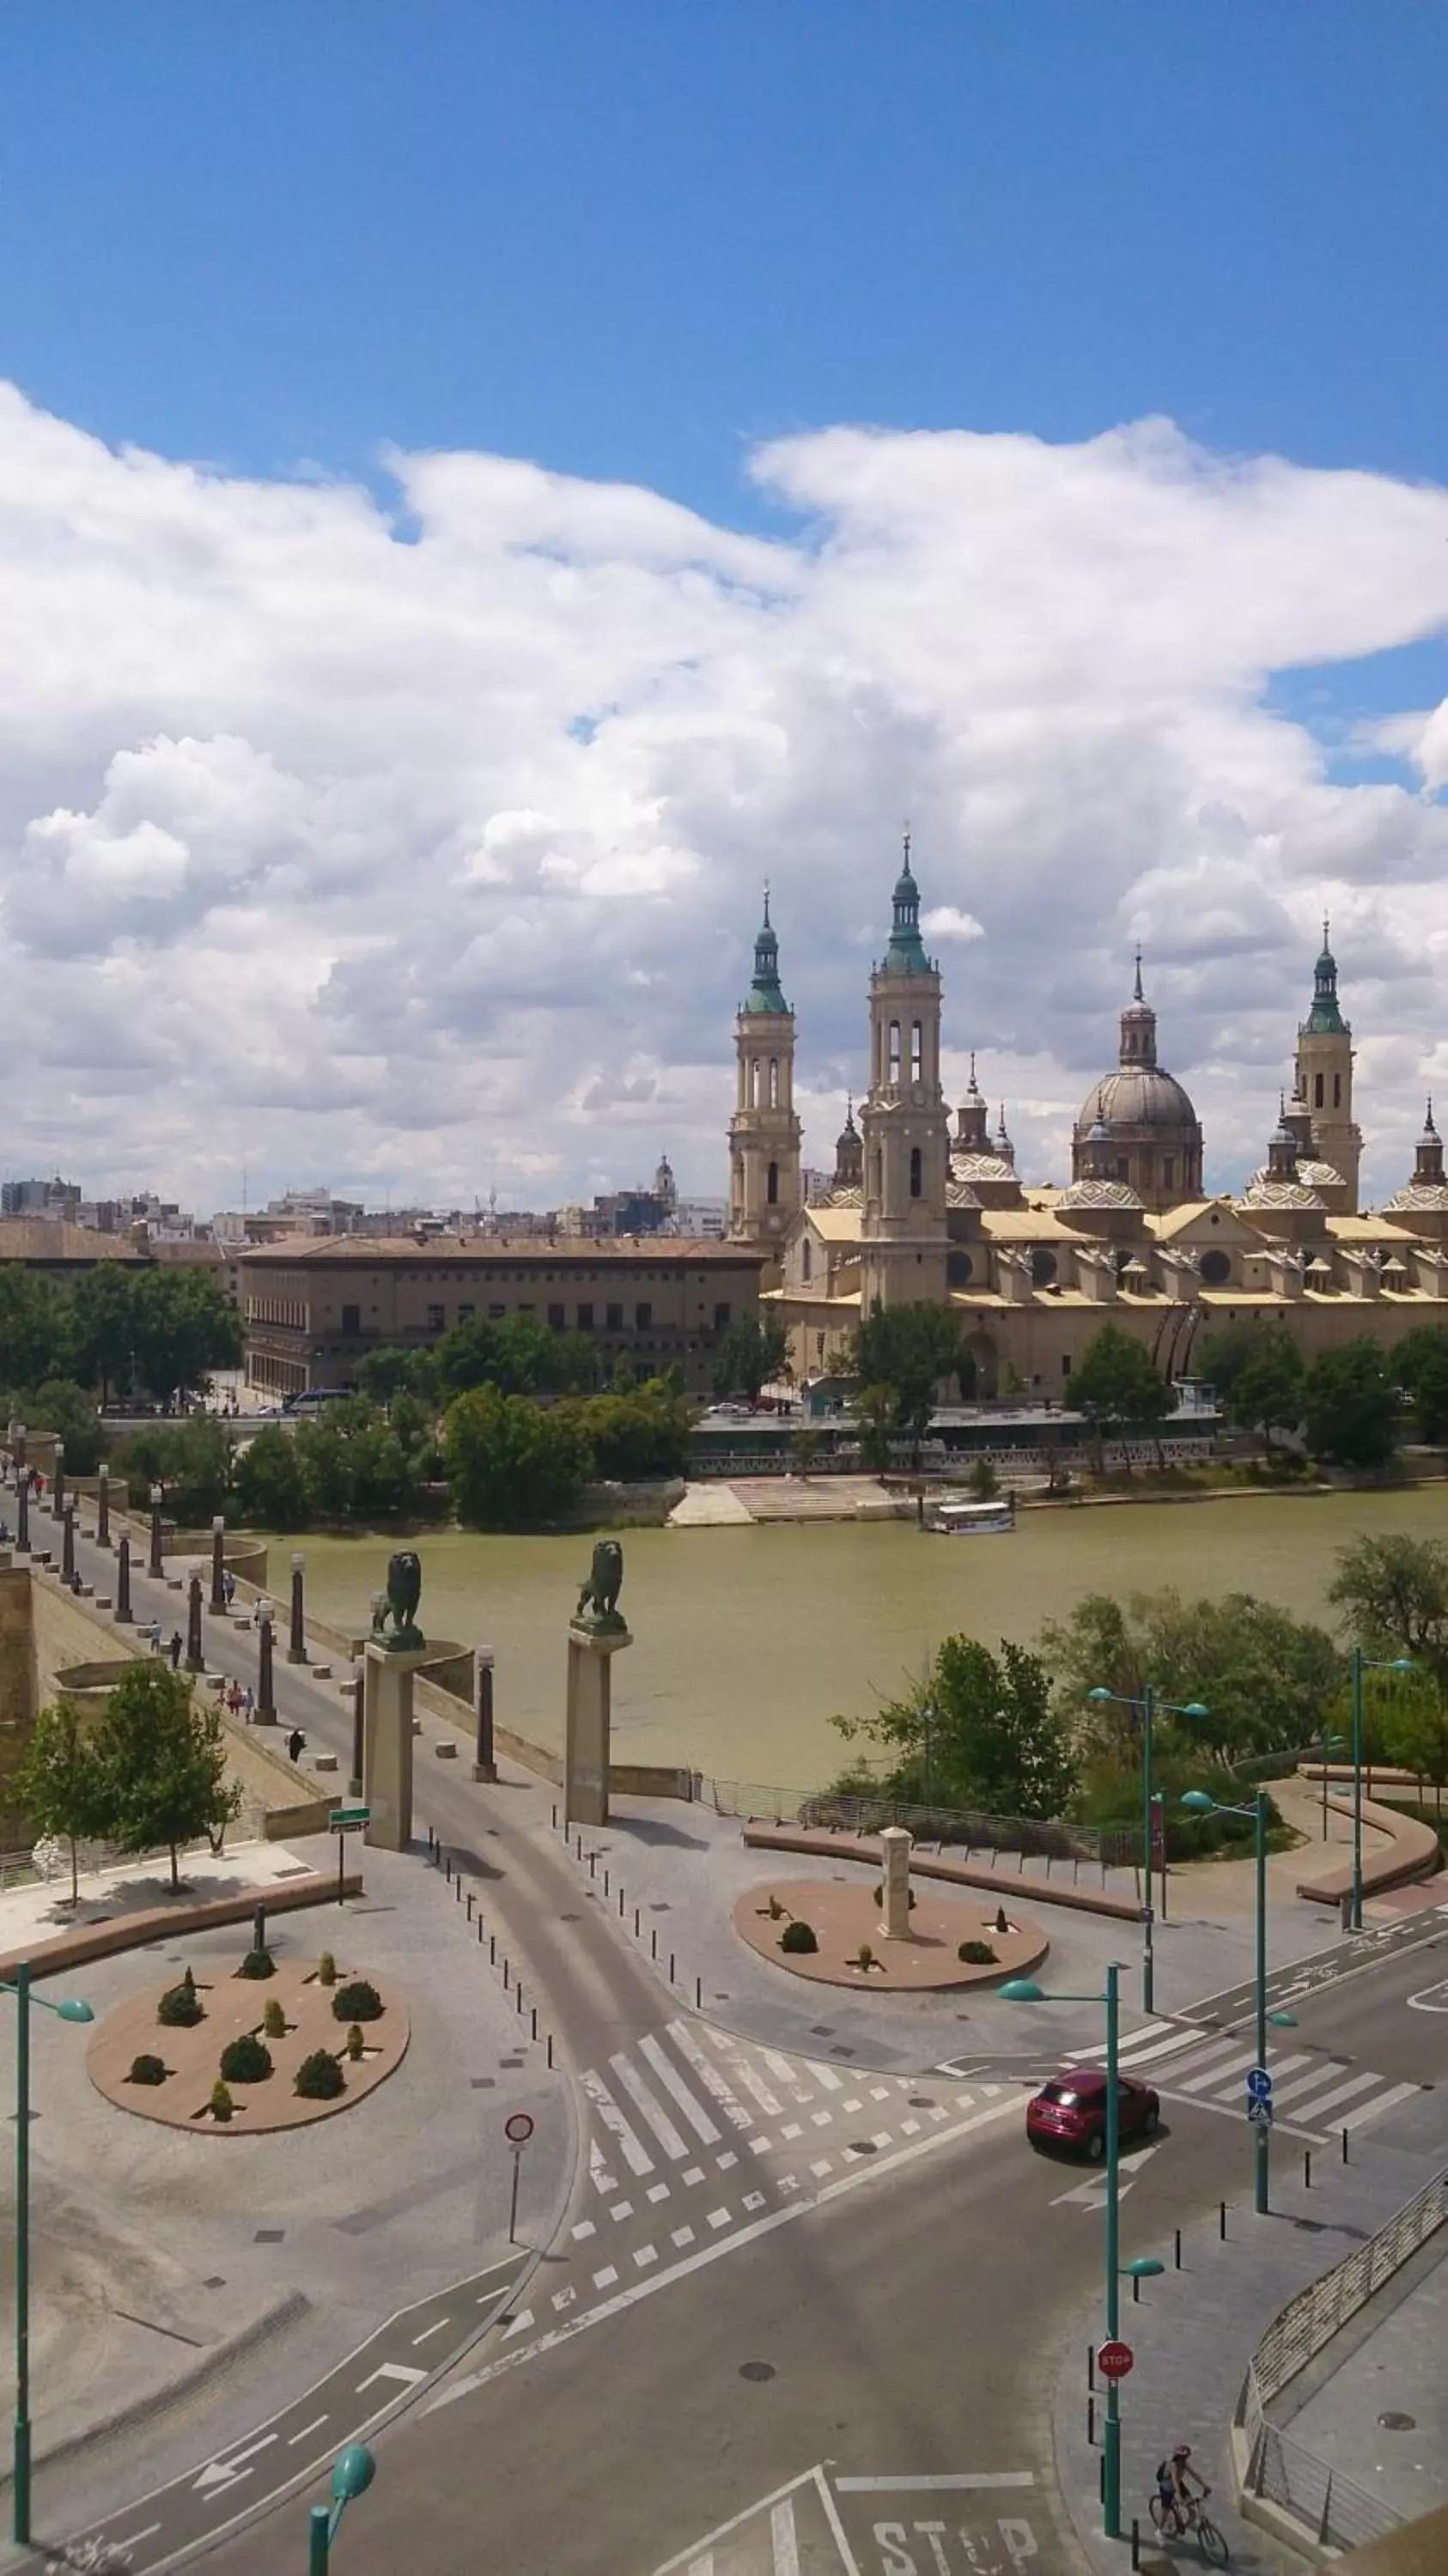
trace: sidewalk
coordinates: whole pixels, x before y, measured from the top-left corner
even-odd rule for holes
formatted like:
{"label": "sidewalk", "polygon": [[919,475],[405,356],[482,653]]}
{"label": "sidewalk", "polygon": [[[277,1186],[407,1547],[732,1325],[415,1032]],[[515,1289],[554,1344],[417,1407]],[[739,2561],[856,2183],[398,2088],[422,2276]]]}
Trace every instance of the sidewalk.
{"label": "sidewalk", "polygon": [[[1103,2334],[1099,2302],[1077,2320],[1055,2387],[1055,2445],[1058,2482],[1084,2554],[1098,2576],[1120,2576],[1130,2563],[1129,2534],[1133,2515],[1141,2522],[1144,2568],[1191,2563],[1191,2546],[1163,2549],[1152,2532],[1147,2512],[1155,2465],[1175,2440],[1188,2440],[1213,2491],[1211,2513],[1227,2537],[1238,2576],[1278,2576],[1298,2563],[1287,2546],[1245,2519],[1236,2506],[1229,2433],[1248,2364],[1264,2331],[1291,2298],[1374,2232],[1442,2170],[1448,2158],[1448,2102],[1428,2093],[1355,2146],[1350,2166],[1315,2156],[1312,2189],[1304,2188],[1302,2158],[1280,2152],[1274,2157],[1272,2214],[1258,2218],[1248,2201],[1228,2203],[1226,2243],[1214,2219],[1183,2232],[1182,2269],[1173,2269],[1171,2242],[1154,2249],[1170,2268],[1144,2285],[1139,2305],[1123,2290],[1122,2333],[1134,2352],[1135,2367],[1122,2386],[1122,2511],[1127,2540],[1109,2543],[1101,2530],[1099,2498],[1101,2388],[1096,2389],[1097,2444],[1088,2444],[1086,2352]],[[1437,2366],[1423,2354],[1424,2374]]]}
{"label": "sidewalk", "polygon": [[1448,2347],[1448,2251],[1441,2232],[1340,2331],[1315,2365],[1285,2390],[1269,2409],[1271,2421],[1357,2487],[1380,2494],[1385,2505],[1406,2522],[1448,2500],[1448,2379],[1441,2360]]}

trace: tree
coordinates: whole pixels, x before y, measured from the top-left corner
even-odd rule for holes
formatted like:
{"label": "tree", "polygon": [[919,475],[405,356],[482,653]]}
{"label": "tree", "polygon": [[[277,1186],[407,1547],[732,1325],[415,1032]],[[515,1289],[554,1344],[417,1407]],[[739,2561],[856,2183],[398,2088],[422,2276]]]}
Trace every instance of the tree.
{"label": "tree", "polygon": [[764,1384],[778,1375],[788,1358],[788,1335],[785,1326],[772,1314],[765,1316],[746,1314],[733,1318],[716,1344],[711,1363],[711,1383],[716,1399],[742,1396],[755,1405]]}
{"label": "tree", "polygon": [[438,1376],[435,1351],[426,1349],[410,1350],[391,1346],[364,1354],[358,1362],[355,1371],[358,1391],[375,1403],[390,1408],[395,1398],[404,1393],[429,1405],[437,1400]]}
{"label": "tree", "polygon": [[232,1444],[224,1426],[214,1415],[196,1414],[179,1423],[149,1425],[129,1435],[116,1450],[116,1467],[126,1478],[134,1500],[145,1496],[153,1484],[161,1486],[178,1521],[196,1528],[224,1510],[231,1479]]}
{"label": "tree", "polygon": [[851,1371],[867,1386],[889,1385],[895,1392],[895,1424],[910,1437],[913,1464],[918,1465],[920,1446],[937,1403],[940,1386],[959,1374],[963,1356],[959,1318],[952,1306],[927,1302],[884,1308],[877,1303],[857,1331]]}
{"label": "tree", "polygon": [[66,1309],[52,1284],[17,1262],[0,1264],[0,1383],[8,1390],[33,1387],[66,1365],[69,1357]]}
{"label": "tree", "polygon": [[135,1308],[133,1273],[117,1261],[107,1259],[77,1278],[70,1297],[77,1370],[87,1384],[98,1385],[102,1403],[107,1400],[112,1386],[130,1387],[134,1354]]}
{"label": "tree", "polygon": [[1426,1667],[1448,1689],[1448,1548],[1436,1540],[1418,1540],[1402,1532],[1360,1536],[1338,1551],[1338,1570],[1328,1588],[1328,1600],[1343,1610],[1350,1635],[1371,1655],[1392,1658],[1405,1655]]}
{"label": "tree", "polygon": [[1375,1342],[1361,1336],[1332,1351],[1321,1353],[1308,1366],[1305,1377],[1305,1434],[1308,1451],[1321,1462],[1379,1474],[1391,1461],[1396,1447],[1396,1396],[1393,1373]]}
{"label": "tree", "polygon": [[1004,1640],[997,1656],[977,1641],[960,1634],[942,1642],[929,1674],[903,1699],[862,1720],[836,1716],[832,1722],[848,1740],[863,1737],[896,1753],[895,1763],[880,1785],[889,1795],[918,1802],[945,1803],[1004,1816],[1046,1818],[1059,1816],[1071,1796],[1076,1772],[1066,1735],[1054,1708],[1047,1669],[1035,1654]]}
{"label": "tree", "polygon": [[891,1441],[898,1423],[898,1392],[892,1385],[877,1383],[861,1387],[854,1398],[853,1409],[860,1430],[860,1445],[865,1464],[876,1474],[887,1472],[891,1463]]}
{"label": "tree", "polygon": [[802,1424],[793,1431],[790,1445],[792,1470],[802,1481],[806,1481],[817,1462],[820,1452],[822,1436],[817,1428],[808,1424]]}
{"label": "tree", "polygon": [[423,1478],[424,1457],[365,1397],[357,1396],[329,1405],[319,1417],[301,1423],[293,1436],[312,1516],[331,1522],[393,1518],[415,1510]]}
{"label": "tree", "polygon": [[25,1395],[23,1416],[28,1429],[49,1431],[64,1442],[66,1471],[71,1475],[90,1475],[96,1470],[101,1454],[100,1422],[93,1396],[71,1379],[49,1378]]}
{"label": "tree", "polygon": [[35,1835],[61,1838],[69,1843],[72,1881],[70,1904],[78,1903],[78,1842],[110,1834],[114,1822],[106,1777],[93,1740],[72,1705],[63,1702],[38,1713],[15,1780],[15,1792]]}
{"label": "tree", "polygon": [[233,1500],[240,1519],[253,1528],[288,1534],[306,1527],[310,1516],[310,1501],[305,1470],[292,1434],[277,1423],[264,1426],[237,1455],[233,1472]]}
{"label": "tree", "polygon": [[[1301,1422],[1304,1408],[1304,1368],[1299,1350],[1282,1322],[1266,1325],[1228,1325],[1206,1342],[1202,1363],[1204,1373],[1218,1389],[1228,1420],[1235,1426],[1261,1439],[1264,1459],[1271,1459],[1273,1432],[1293,1432]],[[1231,1336],[1223,1365],[1218,1346]]]}
{"label": "tree", "polygon": [[108,1831],[124,1850],[140,1854],[160,1846],[169,1849],[172,1891],[179,1889],[178,1853],[181,1845],[203,1834],[216,1835],[238,1814],[241,1789],[226,1779],[226,1749],[220,1714],[194,1702],[188,1681],[159,1662],[135,1662],[110,1692],[95,1732],[95,1751],[105,1783],[110,1817]]}
{"label": "tree", "polygon": [[443,1438],[446,1469],[459,1519],[476,1527],[524,1528],[555,1516],[575,1497],[589,1468],[589,1452],[573,1422],[522,1397],[502,1395],[494,1385],[483,1385],[456,1398],[445,1416]]}
{"label": "tree", "polygon": [[[1204,1749],[1227,1761],[1306,1746],[1320,1736],[1326,1711],[1344,1680],[1343,1656],[1327,1632],[1244,1593],[1192,1599],[1167,1588],[1122,1600],[1098,1593],[1084,1597],[1064,1622],[1046,1622],[1037,1641],[1081,1741],[1118,1764],[1139,1762],[1140,1720],[1136,1708],[1149,1681],[1162,1702],[1206,1705],[1206,1717],[1187,1721],[1165,1717],[1157,1722],[1164,1757],[1175,1741],[1198,1758]],[[1093,1703],[1086,1694],[1101,1686],[1116,1695],[1115,1702]]]}
{"label": "tree", "polygon": [[202,1385],[209,1369],[237,1365],[242,1355],[241,1319],[215,1278],[190,1264],[141,1270],[132,1283],[135,1352],[139,1376],[154,1398],[164,1402],[183,1400]]}
{"label": "tree", "polygon": [[1107,1434],[1148,1423],[1158,1424],[1169,1403],[1164,1384],[1144,1347],[1119,1327],[1108,1323],[1096,1334],[1070,1379],[1069,1402],[1085,1416],[1093,1435],[1098,1473],[1103,1472]]}
{"label": "tree", "polygon": [[676,1476],[686,1472],[692,1414],[687,1400],[668,1391],[657,1378],[626,1395],[606,1394],[559,1400],[552,1417],[572,1427],[590,1455],[593,1472],[605,1479],[632,1480]]}
{"label": "tree", "polygon": [[1417,1327],[1396,1344],[1389,1355],[1389,1366],[1413,1402],[1419,1436],[1425,1443],[1438,1444],[1448,1438],[1448,1333],[1437,1327]]}
{"label": "tree", "polygon": [[588,1335],[550,1330],[530,1315],[517,1314],[495,1321],[474,1319],[454,1327],[434,1347],[438,1386],[446,1394],[462,1393],[486,1383],[506,1396],[590,1391],[597,1384],[598,1364],[596,1348]]}

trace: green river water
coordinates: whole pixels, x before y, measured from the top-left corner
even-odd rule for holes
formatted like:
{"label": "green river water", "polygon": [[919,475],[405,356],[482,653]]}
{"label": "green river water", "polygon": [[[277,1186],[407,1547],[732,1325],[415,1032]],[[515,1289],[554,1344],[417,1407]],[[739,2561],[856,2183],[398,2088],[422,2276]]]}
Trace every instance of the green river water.
{"label": "green river water", "polygon": [[[1392,1493],[1026,1512],[1013,1535],[964,1539],[925,1536],[909,1524],[814,1524],[626,1533],[623,1604],[636,1642],[614,1665],[615,1758],[691,1764],[719,1779],[801,1789],[823,1785],[848,1751],[828,1722],[833,1712],[866,1713],[922,1668],[941,1638],[952,1631],[1030,1642],[1044,1617],[1063,1614],[1086,1592],[1175,1585],[1185,1592],[1255,1591],[1302,1615],[1327,1617],[1325,1594],[1338,1548],[1360,1530],[1448,1536],[1448,1485]],[[485,1536],[448,1532],[418,1540],[424,1571],[421,1623],[430,1637],[495,1648],[497,1720],[547,1746],[561,1744],[567,1621],[590,1561],[592,1539]],[[328,1622],[364,1629],[393,1541],[310,1537],[306,1543],[308,1608]],[[282,1583],[293,1540],[272,1541],[273,1582]]]}

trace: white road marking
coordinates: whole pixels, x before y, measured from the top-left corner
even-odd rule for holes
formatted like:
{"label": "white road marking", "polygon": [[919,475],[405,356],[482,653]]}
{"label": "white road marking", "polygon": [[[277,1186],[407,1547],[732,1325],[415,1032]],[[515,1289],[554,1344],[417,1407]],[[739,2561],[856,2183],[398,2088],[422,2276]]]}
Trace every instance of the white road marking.
{"label": "white road marking", "polygon": [[412,2345],[414,2349],[445,2328],[450,2323],[450,2319],[446,2314],[412,2340]]}
{"label": "white road marking", "polygon": [[836,2092],[843,2090],[843,2080],[837,2072],[824,2063],[816,2061],[811,2064],[810,2071],[825,2091]]}
{"label": "white road marking", "polygon": [[917,2119],[909,2119],[901,2122],[901,2134],[905,2136],[913,2136],[919,2133],[922,2124]]}
{"label": "white road marking", "polygon": [[890,2133],[886,2132],[873,2133],[872,2143],[878,2151],[885,2151],[892,2143]]}
{"label": "white road marking", "polygon": [[1349,2112],[1345,2119],[1334,2124],[1339,2127],[1352,2130],[1401,2101],[1419,2093],[1423,2089],[1416,2084],[1404,2082],[1396,2085],[1381,2095]]}
{"label": "white road marking", "polygon": [[646,2270],[658,2261],[657,2250],[653,2245],[649,2244],[635,2251],[633,2259],[638,2270]]}
{"label": "white road marking", "polygon": [[588,2148],[590,2177],[594,2187],[603,2197],[611,2197],[618,2188],[616,2180],[608,2170],[601,2148],[596,2140],[590,2139]]}
{"label": "white road marking", "polygon": [[682,2176],[682,2180],[685,2186],[691,2187],[703,2181],[705,2177],[702,2168],[696,2165],[687,2169]]}
{"label": "white road marking", "polygon": [[800,2563],[792,2502],[786,2497],[772,2508],[770,2522],[771,2544],[774,2561],[774,2576],[800,2576]]}
{"label": "white road marking", "polygon": [[1448,1981],[1440,1981],[1407,1997],[1408,2007],[1427,2013],[1448,2013]]}
{"label": "white road marking", "polygon": [[832,2171],[832,2159],[824,2158],[812,2163],[810,2170],[816,2178],[824,2176]]}
{"label": "white road marking", "polygon": [[1272,2097],[1275,2110],[1287,2099],[1294,2103],[1294,2117],[1300,2116],[1307,2097],[1336,2081],[1342,2074],[1342,2065],[1320,2060],[1309,2072],[1292,2076],[1285,2084],[1276,2078]]}
{"label": "white road marking", "polygon": [[610,2216],[616,2223],[634,2215],[633,2204],[625,2199],[617,2202],[610,2210]]}
{"label": "white road marking", "polygon": [[863,2476],[836,2475],[832,2483],[841,2492],[867,2492],[956,2491],[1002,2488],[1018,2489],[1033,2488],[1037,2481],[1032,2472],[964,2472],[913,2475]]}
{"label": "white road marking", "polygon": [[622,2149],[626,2161],[634,2175],[642,2176],[654,2171],[654,2163],[635,2135],[597,2071],[588,2070],[579,2078],[604,2126]]}
{"label": "white road marking", "polygon": [[720,2133],[715,2123],[699,2105],[683,2079],[673,2067],[659,2043],[651,2035],[642,2038],[639,2044],[640,2053],[700,2139],[707,2144],[718,2143]]}
{"label": "white road marking", "polygon": [[794,2140],[802,2134],[801,2123],[786,2123],[781,2132],[781,2136],[786,2140]]}
{"label": "white road marking", "polygon": [[730,2215],[728,2207],[722,2207],[708,2214],[707,2224],[715,2231],[728,2224]]}
{"label": "white road marking", "polygon": [[732,2149],[720,2155],[716,2160],[716,2169],[721,2172],[726,2172],[738,2165],[738,2156]]}
{"label": "white road marking", "polygon": [[288,2437],[288,2447],[294,2447],[320,2429],[330,2418],[324,2413],[311,2421],[297,2433]]}
{"label": "white road marking", "polygon": [[727,2046],[727,2035],[712,2031],[710,2035],[717,2052],[724,2057],[735,2082],[747,2092],[768,2118],[779,2118],[784,2107],[743,2052]]}
{"label": "white road marking", "polygon": [[1361,2073],[1342,2082],[1332,2091],[1320,2097],[1312,2106],[1312,2117],[1319,2118],[1327,2111],[1376,2085],[1381,2080],[1375,2073]]}
{"label": "white road marking", "polygon": [[1183,2050],[1200,2047],[1203,2035],[1199,2028],[1173,2031],[1170,2025],[1158,2024],[1157,2031],[1168,2035],[1152,2037],[1144,2047],[1131,2042],[1119,2052],[1119,2063],[1131,2069],[1149,2064],[1154,2066]]}
{"label": "white road marking", "polygon": [[[502,2341],[510,2340],[527,2329],[534,2321],[532,2311],[525,2309],[505,2327]],[[420,2377],[425,2375],[417,2372],[416,2376]]]}
{"label": "white road marking", "polygon": [[656,2204],[670,2197],[670,2188],[665,2182],[649,2187],[646,2196],[650,2204]]}
{"label": "white road marking", "polygon": [[552,2303],[555,2311],[562,2312],[575,2303],[577,2296],[576,2286],[571,2285],[553,2295]]}
{"label": "white road marking", "polygon": [[671,2241],[674,2245],[682,2250],[695,2242],[695,2232],[690,2226],[684,2226],[672,2232]]}
{"label": "white road marking", "polygon": [[607,2266],[593,2275],[594,2286],[600,2290],[607,2289],[617,2282],[619,2276],[616,2267]]}
{"label": "white road marking", "polygon": [[193,2491],[211,2497],[252,2474],[251,2468],[242,2466],[279,2439],[277,2433],[267,2433],[223,2459],[216,2459],[205,2464],[193,2482]]}
{"label": "white road marking", "polygon": [[611,2057],[609,2063],[620,2084],[628,2094],[670,2159],[682,2163],[690,2151],[675,2125],[644,2083],[627,2057],[620,2053]]}
{"label": "white road marking", "polygon": [[571,2230],[572,2238],[577,2242],[582,2242],[596,2234],[596,2227],[594,2222],[589,2219],[575,2223]]}
{"label": "white road marking", "polygon": [[678,2020],[668,2024],[668,2035],[733,2126],[742,2129],[754,2126],[752,2115],[738,2102],[723,2078],[709,2061],[686,2025]]}
{"label": "white road marking", "polygon": [[811,2119],[812,2125],[819,2127],[832,2124],[834,2114],[828,2109],[823,2109],[812,2114]]}
{"label": "white road marking", "polygon": [[163,2526],[159,2521],[127,2536],[115,2543],[114,2547],[123,2552],[132,2551],[143,2542],[159,2533]]}
{"label": "white road marking", "polygon": [[765,2205],[765,2197],[763,2193],[755,2192],[745,2196],[742,2205],[746,2211],[752,2212]]}

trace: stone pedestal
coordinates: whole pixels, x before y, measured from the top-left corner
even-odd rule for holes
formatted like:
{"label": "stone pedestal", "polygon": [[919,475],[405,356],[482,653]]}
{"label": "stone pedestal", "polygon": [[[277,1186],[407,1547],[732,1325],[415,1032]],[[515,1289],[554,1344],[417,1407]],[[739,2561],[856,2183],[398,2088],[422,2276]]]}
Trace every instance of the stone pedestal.
{"label": "stone pedestal", "polygon": [[377,1847],[402,1851],[409,1849],[412,1837],[413,1765],[413,1682],[418,1667],[428,1659],[425,1651],[393,1651],[369,1641],[364,1650],[363,1797],[371,1812],[363,1840]]}
{"label": "stone pedestal", "polygon": [[569,1626],[564,1789],[564,1822],[598,1826],[608,1822],[611,1724],[611,1658],[634,1641],[625,1626],[603,1627],[575,1621]]}
{"label": "stone pedestal", "polygon": [[914,1838],[904,1828],[890,1827],[881,1832],[882,1878],[881,1930],[886,1939],[904,1939],[910,1936],[910,1860]]}

